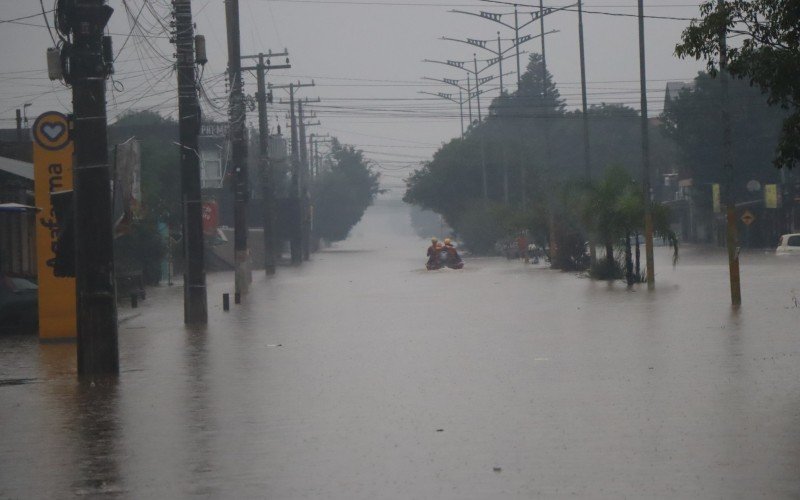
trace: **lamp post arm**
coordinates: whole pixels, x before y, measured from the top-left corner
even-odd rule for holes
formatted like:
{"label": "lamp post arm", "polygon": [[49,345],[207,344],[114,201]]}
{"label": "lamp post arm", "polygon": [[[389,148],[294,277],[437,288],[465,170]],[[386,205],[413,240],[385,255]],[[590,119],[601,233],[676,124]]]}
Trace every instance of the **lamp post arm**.
{"label": "lamp post arm", "polygon": [[482,11],[478,13],[471,12],[453,9],[448,12],[454,13],[465,14],[490,20],[498,23],[508,28],[513,30],[514,26],[510,24],[506,23],[502,21],[502,14],[499,14]]}
{"label": "lamp post arm", "polygon": [[466,91],[466,88],[460,85],[459,80],[451,79],[439,79],[427,77],[422,77],[423,80],[426,80],[438,82],[457,87],[458,88],[462,90]]}
{"label": "lamp post arm", "polygon": [[444,36],[439,39],[447,41],[452,41],[466,44],[489,51],[491,53],[497,56],[499,55],[498,52],[486,46],[489,41],[483,40],[472,39],[462,40]]}

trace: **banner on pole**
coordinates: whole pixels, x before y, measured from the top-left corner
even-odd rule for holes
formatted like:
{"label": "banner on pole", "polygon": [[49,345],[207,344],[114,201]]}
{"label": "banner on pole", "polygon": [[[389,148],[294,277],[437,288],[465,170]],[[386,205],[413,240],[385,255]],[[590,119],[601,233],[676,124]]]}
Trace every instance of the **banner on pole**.
{"label": "banner on pole", "polygon": [[712,191],[713,213],[721,213],[721,203],[720,188],[720,184],[714,183],[712,186]]}
{"label": "banner on pole", "polygon": [[39,337],[41,341],[53,341],[75,339],[77,330],[76,307],[76,290],[75,277],[59,277],[55,275],[55,259],[60,229],[51,200],[51,193],[73,190],[73,156],[74,146],[69,134],[69,124],[66,116],[57,112],[46,112],[37,118],[32,127],[35,198],[37,207],[41,209],[37,216],[36,225],[37,264],[38,276]]}
{"label": "banner on pole", "polygon": [[772,209],[778,209],[778,192],[776,184],[766,184],[764,187],[765,204],[765,208]]}

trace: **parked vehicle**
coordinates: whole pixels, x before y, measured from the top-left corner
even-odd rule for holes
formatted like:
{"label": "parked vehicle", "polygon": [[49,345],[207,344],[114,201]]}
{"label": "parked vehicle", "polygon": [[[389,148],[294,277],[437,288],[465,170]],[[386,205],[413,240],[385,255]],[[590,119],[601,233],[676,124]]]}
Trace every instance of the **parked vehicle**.
{"label": "parked vehicle", "polygon": [[0,275],[0,333],[18,333],[35,331],[38,325],[38,286],[27,279],[5,275]]}
{"label": "parked vehicle", "polygon": [[800,255],[800,233],[796,233],[792,234],[785,234],[781,236],[778,246],[775,251],[776,255]]}

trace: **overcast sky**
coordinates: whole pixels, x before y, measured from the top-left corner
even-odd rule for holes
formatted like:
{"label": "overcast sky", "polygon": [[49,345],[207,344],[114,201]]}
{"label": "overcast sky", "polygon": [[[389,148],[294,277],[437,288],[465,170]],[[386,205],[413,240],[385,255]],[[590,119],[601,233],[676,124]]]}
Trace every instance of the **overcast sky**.
{"label": "overcast sky", "polygon": [[[454,38],[495,39],[499,28],[504,50],[510,46],[513,32],[492,21],[447,11],[454,9],[503,13],[502,19],[513,25],[513,8],[472,0],[240,0],[242,54],[289,49],[292,69],[271,71],[269,81],[276,84],[315,79],[316,87],[299,90],[298,95],[323,100],[309,105],[323,124],[308,131],[333,135],[360,148],[380,167],[385,186],[402,186],[402,178],[421,161],[427,160],[440,144],[460,134],[458,105],[419,92],[454,92],[449,86],[421,79],[425,76],[435,78],[464,78],[463,72],[443,65],[424,63],[422,59],[450,60],[486,59],[492,55],[464,44],[439,40],[443,35]],[[176,77],[172,69],[173,49],[161,23],[168,26],[170,0],[109,0],[115,11],[110,26],[117,55],[115,85],[109,85],[109,120],[128,110],[152,109],[174,117],[177,108]],[[15,109],[31,103],[25,114],[30,118],[49,110],[70,111],[70,93],[60,83],[47,80],[45,52],[52,43],[37,1],[0,0],[0,127],[13,128]],[[636,18],[611,14],[636,15],[636,0],[585,0],[584,13],[589,103],[623,103],[639,109],[638,27]],[[656,18],[645,21],[650,116],[660,114],[666,80],[691,80],[703,64],[673,57],[674,45],[688,21]],[[226,111],[224,72],[227,64],[224,0],[193,0],[197,32],[206,36],[209,60],[202,74],[209,101],[204,103],[205,117],[223,121]],[[577,12],[564,10],[545,17],[546,31],[559,30],[546,38],[548,68],[571,109],[580,106]],[[699,0],[646,0],[645,15],[676,18],[697,17]],[[271,125],[286,125],[286,106],[276,105],[270,112]],[[255,93],[255,77],[245,76],[246,94]],[[523,44],[522,50],[540,52],[538,39]],[[562,7],[573,3],[560,0],[545,0],[545,7]],[[539,35],[538,21],[522,30],[521,34]],[[517,70],[513,57],[504,62],[504,72]],[[520,23],[530,19],[523,1],[520,8]],[[498,90],[491,90],[481,101],[484,109]],[[504,79],[513,91],[517,75]],[[275,90],[275,100],[288,98],[286,92]],[[45,11],[52,8],[53,0],[44,0]],[[255,125],[255,112],[248,119]],[[482,74],[496,73],[494,68]]]}

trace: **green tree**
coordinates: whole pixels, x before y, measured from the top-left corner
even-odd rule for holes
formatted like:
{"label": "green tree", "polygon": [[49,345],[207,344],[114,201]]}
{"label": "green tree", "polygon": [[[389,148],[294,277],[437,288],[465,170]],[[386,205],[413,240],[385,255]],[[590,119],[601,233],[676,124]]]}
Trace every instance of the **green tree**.
{"label": "green tree", "polygon": [[333,139],[331,157],[326,168],[321,172],[313,187],[315,234],[329,243],[346,239],[351,229],[362,217],[364,213],[381,191],[379,187],[379,173],[374,172],[363,157],[363,152],[349,145],[344,145]]}
{"label": "green tree", "polygon": [[[694,88],[682,90],[677,97],[668,101],[662,116],[663,130],[676,143],[683,177],[693,179],[695,188],[695,204],[711,209],[710,183],[720,183],[725,177],[722,161],[722,135],[719,125],[720,119],[721,85],[708,73],[701,73],[694,79]],[[746,182],[756,180],[763,184],[779,182],[778,172],[768,167],[780,137],[781,122],[785,115],[785,111],[768,105],[765,98],[759,90],[740,80],[733,80],[729,89],[729,104],[732,133],[732,154],[736,161],[737,183],[734,187],[736,199],[747,199]]]}
{"label": "green tree", "polygon": [[[438,150],[431,161],[424,164],[406,179],[405,201],[440,214],[471,250],[487,247],[482,235],[479,241],[471,241],[464,231],[468,224],[470,236],[491,234],[474,229],[483,226],[480,221],[495,220],[510,236],[522,229],[530,230],[539,243],[546,241],[545,221],[554,220],[566,226],[552,234],[561,235],[572,249],[569,267],[580,260],[584,238],[580,233],[579,224],[557,220],[569,210],[553,195],[566,183],[584,177],[583,148],[575,146],[582,144],[581,112],[568,112],[551,75],[543,71],[541,55],[532,54],[517,91],[494,98],[485,121],[471,127],[464,138],[453,139]],[[624,106],[601,104],[589,109],[594,171],[598,177],[607,164],[623,165],[635,178],[639,174],[641,155],[639,143],[639,116],[636,110]],[[488,180],[488,200],[482,200],[481,150],[483,146]],[[653,157],[665,160],[666,141],[653,141]],[[509,201],[505,204],[504,184],[509,185]],[[518,220],[528,221],[523,229],[519,227]],[[479,210],[496,212],[479,216]]]}
{"label": "green tree", "polygon": [[769,104],[777,105],[789,111],[783,120],[782,132],[774,161],[777,167],[793,167],[800,159],[800,0],[735,0],[723,2],[708,1],[701,6],[702,19],[693,22],[682,34],[682,42],[676,46],[676,54],[681,57],[692,57],[706,60],[710,74],[715,75],[719,66],[721,36],[737,35],[737,45],[728,48],[728,70],[732,76],[746,79],[752,84],[758,85],[767,95]]}

